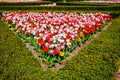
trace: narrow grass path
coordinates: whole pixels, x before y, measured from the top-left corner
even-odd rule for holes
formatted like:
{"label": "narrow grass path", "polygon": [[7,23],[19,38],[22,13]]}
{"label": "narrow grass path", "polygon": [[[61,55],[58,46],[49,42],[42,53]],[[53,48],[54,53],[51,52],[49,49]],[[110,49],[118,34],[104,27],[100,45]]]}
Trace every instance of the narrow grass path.
{"label": "narrow grass path", "polygon": [[4,23],[0,21],[0,80],[9,80],[13,79],[13,80],[17,79],[22,80],[63,80],[112,80],[114,79],[114,75],[120,65],[120,17],[116,19],[115,19],[110,27],[102,33],[89,44],[86,48],[79,52],[79,54],[75,56],[69,61],[68,61],[64,67],[57,72],[54,72],[49,69],[47,71],[43,71],[40,66],[38,62],[34,58],[32,54],[31,53],[17,36],[11,31],[6,27]]}

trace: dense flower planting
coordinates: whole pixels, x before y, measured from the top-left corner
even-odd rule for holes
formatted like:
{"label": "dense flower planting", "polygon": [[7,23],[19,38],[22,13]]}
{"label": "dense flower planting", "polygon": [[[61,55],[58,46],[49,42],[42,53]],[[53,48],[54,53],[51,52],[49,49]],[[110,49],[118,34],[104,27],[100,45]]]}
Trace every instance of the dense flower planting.
{"label": "dense flower planting", "polygon": [[3,14],[3,18],[6,22],[7,26],[9,26],[11,30],[15,31],[18,35],[19,36],[24,39],[25,42],[29,42],[39,53],[41,60],[47,63],[52,67],[56,62],[60,63],[60,61],[67,57],[77,46],[81,46],[85,41],[91,39],[92,37],[96,32],[101,30],[108,22],[112,20],[112,18],[111,16],[107,14],[97,13],[84,13],[80,14],[72,13],[62,13],[50,12],[42,13],[24,12],[4,12]]}

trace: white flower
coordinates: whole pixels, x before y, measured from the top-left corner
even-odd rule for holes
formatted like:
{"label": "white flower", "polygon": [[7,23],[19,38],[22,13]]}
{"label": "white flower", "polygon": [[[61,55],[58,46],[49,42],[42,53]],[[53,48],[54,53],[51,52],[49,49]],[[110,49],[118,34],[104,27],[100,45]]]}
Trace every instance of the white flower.
{"label": "white flower", "polygon": [[72,44],[69,42],[67,42],[66,45],[69,46]]}
{"label": "white flower", "polygon": [[64,25],[61,25],[60,28],[64,28]]}
{"label": "white flower", "polygon": [[42,27],[45,28],[46,28],[46,24],[43,24]]}
{"label": "white flower", "polygon": [[56,43],[56,40],[53,40],[53,43]]}
{"label": "white flower", "polygon": [[54,48],[54,44],[52,44],[48,47],[50,48]]}
{"label": "white flower", "polygon": [[35,40],[40,39],[38,37],[34,37]]}
{"label": "white flower", "polygon": [[42,38],[44,42],[46,39],[46,37],[44,36]]}
{"label": "white flower", "polygon": [[73,33],[77,34],[79,32],[76,31]]}
{"label": "white flower", "polygon": [[75,38],[75,36],[73,35],[71,35],[71,38]]}
{"label": "white flower", "polygon": [[23,30],[21,31],[25,31],[25,27],[21,29]]}
{"label": "white flower", "polygon": [[72,30],[73,28],[71,25],[70,29]]}
{"label": "white flower", "polygon": [[69,31],[71,30],[67,29],[67,33],[71,32]]}
{"label": "white flower", "polygon": [[54,30],[54,33],[58,32],[56,31],[58,30]]}
{"label": "white flower", "polygon": [[46,42],[45,45],[47,48],[49,45],[49,43]]}
{"label": "white flower", "polygon": [[44,30],[42,27],[41,31],[43,32]]}
{"label": "white flower", "polygon": [[41,33],[38,35],[42,37],[44,35]]}
{"label": "white flower", "polygon": [[55,47],[57,47],[57,44],[54,44]]}
{"label": "white flower", "polygon": [[32,34],[35,35],[37,33],[34,31],[32,31]]}
{"label": "white flower", "polygon": [[64,43],[64,40],[62,39],[61,38],[60,43]]}
{"label": "white flower", "polygon": [[56,29],[59,29],[59,26],[56,26]]}
{"label": "white flower", "polygon": [[52,35],[54,32],[54,30],[51,30]]}
{"label": "white flower", "polygon": [[78,30],[78,28],[73,29],[76,30]]}

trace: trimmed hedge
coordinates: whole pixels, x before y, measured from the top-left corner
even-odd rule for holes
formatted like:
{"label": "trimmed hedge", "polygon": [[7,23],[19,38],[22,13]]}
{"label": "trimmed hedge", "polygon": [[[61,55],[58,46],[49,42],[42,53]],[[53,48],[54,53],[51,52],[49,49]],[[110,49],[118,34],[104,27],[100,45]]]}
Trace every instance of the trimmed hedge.
{"label": "trimmed hedge", "polygon": [[43,5],[52,4],[54,2],[47,1],[45,2],[15,2],[11,3],[5,2],[0,2],[0,6],[24,6],[37,5]]}
{"label": "trimmed hedge", "polygon": [[94,7],[86,6],[2,6],[1,5],[0,10],[6,11],[4,10],[46,10],[51,11],[60,10],[58,11],[62,10],[71,11],[72,10],[77,11],[75,10],[86,11],[91,11],[89,10],[94,11],[120,11],[120,6],[113,6],[115,7],[111,6],[105,6],[107,7],[101,6],[92,6]]}
{"label": "trimmed hedge", "polygon": [[67,2],[65,3],[61,2],[57,2],[57,5],[64,6],[106,6],[110,4],[97,3],[93,3],[81,2]]}
{"label": "trimmed hedge", "polygon": [[[83,2],[79,1],[80,2],[76,1],[78,2],[56,2],[57,5],[62,6],[110,6],[119,5],[119,4],[105,3],[96,3],[92,2],[94,3],[90,2],[92,3],[87,2]],[[10,1],[10,3],[6,2],[0,2],[0,6],[28,6],[37,5],[35,6],[42,5],[53,4],[53,2],[49,1],[45,1],[43,2],[15,2],[11,3]]]}
{"label": "trimmed hedge", "polygon": [[105,6],[107,7],[101,6],[92,6],[94,7],[88,6],[1,6],[0,9],[1,11],[12,10],[39,10],[43,11],[41,10],[55,11],[57,10],[58,11],[64,10],[69,11],[73,10],[76,11],[120,11],[120,6]]}

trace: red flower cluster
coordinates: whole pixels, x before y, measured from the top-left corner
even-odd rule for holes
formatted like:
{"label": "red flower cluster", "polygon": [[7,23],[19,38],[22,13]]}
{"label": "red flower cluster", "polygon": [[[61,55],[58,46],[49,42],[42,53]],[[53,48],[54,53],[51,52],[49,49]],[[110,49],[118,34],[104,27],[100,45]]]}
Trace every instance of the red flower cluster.
{"label": "red flower cluster", "polygon": [[[79,40],[80,41],[82,37],[80,36],[79,35],[79,34],[82,35],[90,36],[92,32],[93,33],[96,32],[97,29],[101,28],[101,25],[108,20],[110,20],[112,19],[110,15],[106,14],[99,13],[91,14],[93,13],[87,14],[83,14],[79,15],[75,13],[58,13],[52,12],[54,13],[49,12],[43,13],[23,12],[5,12],[4,11],[3,16],[6,20],[8,23],[12,23],[15,27],[16,28],[24,34],[28,34],[33,35],[36,40],[41,48],[41,49],[43,52],[52,54],[59,55],[61,51],[62,50],[66,47],[70,47],[74,41],[75,41],[77,37]],[[63,51],[61,54],[63,55]]]}

